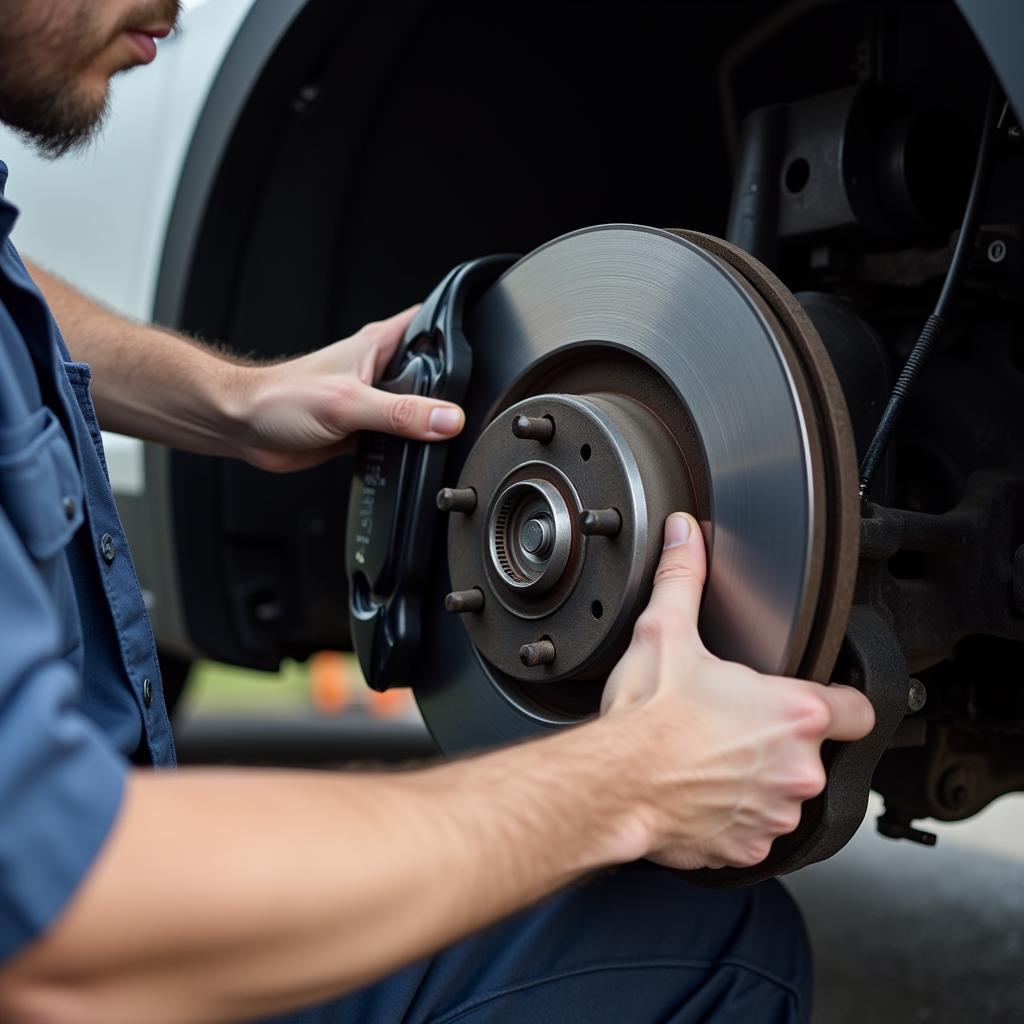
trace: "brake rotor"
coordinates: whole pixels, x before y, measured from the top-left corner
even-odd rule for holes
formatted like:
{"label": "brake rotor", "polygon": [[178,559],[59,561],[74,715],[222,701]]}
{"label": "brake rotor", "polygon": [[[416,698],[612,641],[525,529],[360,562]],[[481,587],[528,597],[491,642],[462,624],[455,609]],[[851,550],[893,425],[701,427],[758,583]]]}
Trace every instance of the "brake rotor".
{"label": "brake rotor", "polygon": [[628,643],[633,623],[649,597],[665,516],[680,508],[700,520],[709,550],[709,573],[699,625],[712,652],[766,672],[827,680],[840,646],[853,594],[859,526],[854,443],[842,393],[823,345],[795,299],[766,269],[737,248],[706,236],[629,225],[582,230],[555,240],[520,260],[481,297],[465,322],[475,358],[464,433],[449,453],[449,483],[473,498],[449,514],[445,544],[432,552],[434,591],[426,596],[424,646],[413,688],[428,727],[445,752],[494,745],[595,714],[605,677]]}

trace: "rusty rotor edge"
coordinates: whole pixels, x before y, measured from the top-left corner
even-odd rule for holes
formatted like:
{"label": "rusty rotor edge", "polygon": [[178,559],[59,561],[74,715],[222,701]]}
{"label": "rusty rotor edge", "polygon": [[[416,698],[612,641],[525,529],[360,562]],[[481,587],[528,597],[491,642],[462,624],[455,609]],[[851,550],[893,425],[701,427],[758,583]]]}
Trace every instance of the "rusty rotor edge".
{"label": "rusty rotor edge", "polygon": [[810,404],[808,421],[822,433],[824,478],[815,482],[824,485],[821,506],[824,517],[823,542],[814,555],[822,559],[821,581],[817,602],[807,626],[808,644],[793,674],[824,683],[829,682],[842,644],[853,601],[859,553],[860,505],[858,496],[857,459],[852,427],[842,388],[821,338],[803,307],[773,272],[742,249],[713,236],[684,229],[669,229],[671,233],[689,241],[725,261],[747,281],[783,326],[792,345],[790,369],[803,400]]}

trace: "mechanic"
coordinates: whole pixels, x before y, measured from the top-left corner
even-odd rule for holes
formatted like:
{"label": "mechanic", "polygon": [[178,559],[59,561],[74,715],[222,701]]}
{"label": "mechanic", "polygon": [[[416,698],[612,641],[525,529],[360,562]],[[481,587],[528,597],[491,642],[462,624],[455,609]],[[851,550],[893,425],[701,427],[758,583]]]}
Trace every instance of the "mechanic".
{"label": "mechanic", "polygon": [[[435,442],[460,432],[463,412],[443,402],[389,395],[372,387],[410,322],[410,310],[311,354],[275,365],[251,365],[177,335],[116,317],[41,270],[26,271],[8,238],[18,213],[5,197],[0,205],[0,816],[0,1019],[6,1022],[172,1022],[248,1020],[286,1013],[292,1021],[807,1021],[810,1010],[810,954],[796,907],[776,882],[732,892],[700,889],[661,865],[683,868],[755,865],[798,822],[801,802],[824,788],[821,741],[860,739],[873,725],[872,707],[853,689],[764,676],[710,656],[696,633],[705,562],[701,531],[688,515],[670,516],[653,596],[607,686],[599,718],[540,740],[445,765],[383,775],[214,769],[173,772],[174,750],[148,618],[105,473],[100,427],[192,451],[241,458],[266,470],[288,472],[329,459],[360,429]],[[179,12],[173,0],[0,0],[0,117],[56,157],[86,142],[103,117],[111,75],[152,59]]]}

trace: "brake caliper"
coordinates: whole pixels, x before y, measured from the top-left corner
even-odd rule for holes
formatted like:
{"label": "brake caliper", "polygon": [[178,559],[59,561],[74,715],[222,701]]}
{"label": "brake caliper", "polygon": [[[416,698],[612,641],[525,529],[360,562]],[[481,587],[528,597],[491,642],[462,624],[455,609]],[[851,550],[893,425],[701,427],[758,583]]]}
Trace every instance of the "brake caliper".
{"label": "brake caliper", "polygon": [[[349,607],[353,644],[368,685],[381,691],[396,685],[407,685],[409,665],[419,646],[421,623],[421,597],[430,560],[426,555],[437,528],[436,495],[442,480],[448,448],[447,442],[429,444],[376,433],[363,433],[357,454],[348,512],[346,559],[349,582]],[[472,353],[461,326],[466,305],[516,260],[504,255],[478,259],[458,266],[441,281],[418,312],[377,387],[396,394],[424,396],[457,403],[463,400],[472,370]]]}

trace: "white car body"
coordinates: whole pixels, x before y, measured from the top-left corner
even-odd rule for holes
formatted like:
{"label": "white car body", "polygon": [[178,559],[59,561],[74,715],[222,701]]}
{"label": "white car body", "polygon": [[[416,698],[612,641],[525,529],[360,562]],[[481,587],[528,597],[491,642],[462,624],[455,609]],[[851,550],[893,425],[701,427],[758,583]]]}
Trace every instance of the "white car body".
{"label": "white car body", "polygon": [[[187,6],[179,32],[161,43],[155,64],[119,77],[113,83],[110,116],[99,137],[85,150],[54,161],[40,156],[31,144],[7,127],[0,124],[0,155],[11,172],[6,196],[22,211],[12,237],[20,252],[120,313],[142,320],[151,318],[168,222],[194,129],[222,61],[254,0],[205,0]],[[142,442],[108,433],[105,438],[113,486],[119,494],[140,494],[145,487]]]}
{"label": "white car body", "polygon": [[40,156],[31,145],[6,126],[0,126],[0,158],[8,164],[10,175],[7,197],[22,211],[13,238],[23,253],[120,312],[140,319],[151,316],[167,223],[192,135],[216,74],[235,35],[254,0],[206,0],[184,12],[180,31],[161,43],[155,63],[114,79],[109,120],[98,137],[86,150],[52,161]]}

